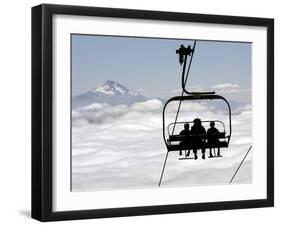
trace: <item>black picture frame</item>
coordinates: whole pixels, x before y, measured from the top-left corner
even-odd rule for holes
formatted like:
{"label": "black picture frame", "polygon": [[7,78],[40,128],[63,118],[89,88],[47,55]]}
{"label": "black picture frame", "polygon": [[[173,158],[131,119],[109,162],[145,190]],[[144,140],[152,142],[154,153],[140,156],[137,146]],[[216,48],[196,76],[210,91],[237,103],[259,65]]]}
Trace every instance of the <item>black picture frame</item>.
{"label": "black picture frame", "polygon": [[[115,217],[188,212],[235,209],[265,207],[269,207],[274,206],[274,19],[260,18],[197,14],[169,12],[108,8],[56,5],[44,4],[32,8],[32,218],[42,221],[47,221]],[[218,202],[187,204],[172,204],[168,205],[102,209],[86,210],[78,210],[55,212],[51,209],[53,200],[52,189],[53,180],[52,175],[52,112],[53,108],[52,95],[52,19],[55,14],[105,17],[118,18],[127,18],[152,20],[173,21],[217,24],[230,25],[242,25],[266,27],[267,31],[267,151],[267,198],[265,199]]]}

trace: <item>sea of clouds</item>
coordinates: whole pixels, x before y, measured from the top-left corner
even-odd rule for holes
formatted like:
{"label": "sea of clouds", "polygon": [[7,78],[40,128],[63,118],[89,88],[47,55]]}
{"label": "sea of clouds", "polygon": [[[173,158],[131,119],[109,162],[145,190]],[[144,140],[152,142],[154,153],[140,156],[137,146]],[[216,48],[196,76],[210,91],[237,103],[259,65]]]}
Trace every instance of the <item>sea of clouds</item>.
{"label": "sea of clouds", "polygon": [[[157,187],[167,150],[162,135],[162,117],[163,103],[157,99],[152,99],[144,102],[139,102],[129,106],[125,105],[112,106],[104,103],[97,103],[81,108],[73,109],[72,114],[72,190],[76,191],[145,188]],[[228,184],[232,176],[252,143],[251,130],[252,116],[250,104],[236,108],[232,117],[232,135],[229,148],[221,151],[223,158],[219,158],[202,160],[200,151],[198,160],[187,160],[179,161],[179,152],[170,152],[161,186],[191,186],[221,184]],[[206,120],[219,120],[224,121],[228,132],[228,115],[226,110],[215,108],[204,102],[182,103],[178,121],[191,121],[196,117]],[[251,183],[252,177],[252,151],[251,151],[232,183]],[[173,102],[167,107],[165,124],[174,122],[178,104]],[[174,133],[179,133],[182,127],[177,127]],[[207,129],[209,125],[204,125]]]}

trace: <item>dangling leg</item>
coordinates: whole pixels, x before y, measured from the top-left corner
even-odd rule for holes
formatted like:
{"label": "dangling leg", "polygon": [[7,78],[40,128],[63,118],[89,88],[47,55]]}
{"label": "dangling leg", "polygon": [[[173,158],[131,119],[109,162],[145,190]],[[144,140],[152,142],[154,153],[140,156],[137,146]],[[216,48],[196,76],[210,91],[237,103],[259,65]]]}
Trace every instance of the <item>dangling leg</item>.
{"label": "dangling leg", "polygon": [[218,149],[217,156],[221,156],[220,151],[220,147],[218,145]]}
{"label": "dangling leg", "polygon": [[[182,156],[182,150],[181,148],[179,151],[179,155]],[[183,142],[180,142],[180,147],[182,148],[183,146]]]}
{"label": "dangling leg", "polygon": [[198,159],[197,153],[197,149],[193,149],[194,157],[195,160]]}
{"label": "dangling leg", "polygon": [[202,148],[202,159],[205,159],[205,148]]}
{"label": "dangling leg", "polygon": [[209,156],[210,158],[213,157],[212,150],[212,148],[213,150],[212,145],[209,150]]}

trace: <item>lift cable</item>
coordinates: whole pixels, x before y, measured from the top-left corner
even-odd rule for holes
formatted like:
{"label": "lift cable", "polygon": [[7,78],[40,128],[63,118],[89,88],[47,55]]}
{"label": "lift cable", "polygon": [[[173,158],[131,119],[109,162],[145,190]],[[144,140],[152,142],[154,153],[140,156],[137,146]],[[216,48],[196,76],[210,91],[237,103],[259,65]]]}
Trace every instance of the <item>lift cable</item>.
{"label": "lift cable", "polygon": [[[186,75],[184,82],[185,83],[181,85],[184,87],[186,85],[190,69],[193,57],[194,52],[196,45],[196,40],[194,40],[194,43],[188,67]],[[160,179],[158,186],[160,187],[164,172],[168,156],[169,151],[167,151],[163,167],[161,174]],[[180,100],[178,107],[177,114],[176,112],[175,122],[173,126],[172,135],[174,134],[175,127],[177,120],[182,101]],[[185,56],[183,68],[182,75],[182,80],[185,74],[187,58],[188,54],[185,55]],[[183,88],[181,95],[182,96],[183,96],[185,92]]]}
{"label": "lift cable", "polygon": [[229,183],[232,183],[233,180],[240,168],[246,158],[248,154],[252,148],[252,145],[251,145],[248,150],[241,162],[238,167],[231,179]]}

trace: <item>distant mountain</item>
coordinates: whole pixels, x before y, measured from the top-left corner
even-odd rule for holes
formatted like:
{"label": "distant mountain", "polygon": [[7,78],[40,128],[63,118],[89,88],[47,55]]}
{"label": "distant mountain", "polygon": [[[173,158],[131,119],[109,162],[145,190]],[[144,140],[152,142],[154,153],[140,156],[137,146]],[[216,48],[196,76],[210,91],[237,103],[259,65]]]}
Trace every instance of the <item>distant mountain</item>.
{"label": "distant mountain", "polygon": [[[112,105],[116,105],[123,104],[128,105],[132,104],[136,102],[140,102],[148,100],[148,99],[136,91],[132,89],[126,87],[115,81],[107,80],[103,85],[95,88],[83,94],[76,96],[72,98],[72,107],[74,108],[86,106],[95,103],[107,103]],[[197,103],[201,103],[207,106],[210,110],[217,111],[221,111],[227,113],[228,110],[225,102],[220,100],[218,101],[212,101],[202,100]],[[234,114],[240,113],[246,106],[250,107],[251,104],[242,103],[234,100],[229,100],[230,105],[233,113]],[[156,98],[164,104],[169,99],[163,98]],[[189,102],[192,103],[193,101]]]}
{"label": "distant mountain", "polygon": [[76,96],[72,98],[72,107],[75,108],[85,106],[94,103],[107,103],[112,105],[127,104],[131,104],[135,102],[138,102],[147,100],[147,98],[143,96],[135,90],[127,88],[117,82],[109,80],[107,80],[103,85],[93,89],[83,94]]}

